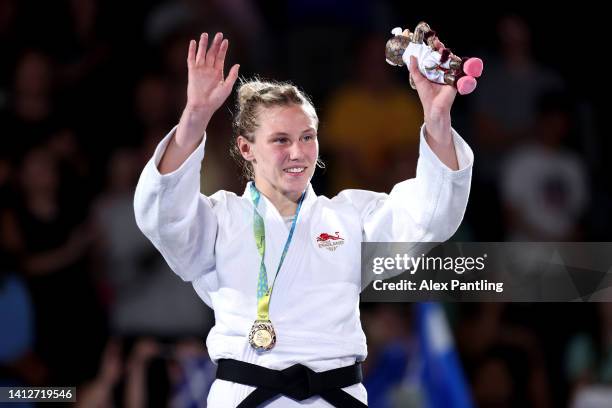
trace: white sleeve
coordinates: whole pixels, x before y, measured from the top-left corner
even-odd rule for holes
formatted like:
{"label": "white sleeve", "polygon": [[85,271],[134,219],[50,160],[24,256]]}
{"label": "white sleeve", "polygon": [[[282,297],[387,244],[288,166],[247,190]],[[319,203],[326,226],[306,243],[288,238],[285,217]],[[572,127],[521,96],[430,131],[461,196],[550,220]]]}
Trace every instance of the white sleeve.
{"label": "white sleeve", "polygon": [[355,206],[360,215],[363,228],[363,240],[367,242],[440,242],[448,240],[457,230],[463,218],[467,204],[470,188],[473,159],[473,151],[454,129],[452,133],[459,166],[459,170],[453,171],[441,162],[426,142],[424,135],[424,126],[421,130],[419,156],[417,166],[416,177],[396,184],[390,194],[375,193],[359,190],[345,190],[339,194]]}
{"label": "white sleeve", "polygon": [[151,160],[147,163],[140,177],[136,190],[134,200],[135,217],[138,226],[160,252],[172,270],[185,281],[191,281],[200,277],[204,274],[215,269],[215,259],[214,250],[218,226],[217,218],[213,210],[213,201],[200,193],[200,170],[204,152],[205,137],[197,148],[176,171],[162,175],[158,170],[158,165],[176,129],[176,126],[158,145]]}

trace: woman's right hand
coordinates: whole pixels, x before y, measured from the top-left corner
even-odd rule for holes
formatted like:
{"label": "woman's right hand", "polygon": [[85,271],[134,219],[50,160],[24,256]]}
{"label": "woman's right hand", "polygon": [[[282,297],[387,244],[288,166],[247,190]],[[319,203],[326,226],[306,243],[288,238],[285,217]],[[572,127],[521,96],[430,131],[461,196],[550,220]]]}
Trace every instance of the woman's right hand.
{"label": "woman's right hand", "polygon": [[193,144],[199,142],[213,114],[225,101],[231,92],[238,75],[239,65],[234,65],[230,70],[228,75],[224,79],[224,66],[225,58],[228,47],[228,40],[223,38],[222,32],[216,34],[208,51],[208,33],[202,33],[198,45],[194,39],[190,41],[187,59],[188,75],[187,102],[177,134],[177,143],[182,144]]}

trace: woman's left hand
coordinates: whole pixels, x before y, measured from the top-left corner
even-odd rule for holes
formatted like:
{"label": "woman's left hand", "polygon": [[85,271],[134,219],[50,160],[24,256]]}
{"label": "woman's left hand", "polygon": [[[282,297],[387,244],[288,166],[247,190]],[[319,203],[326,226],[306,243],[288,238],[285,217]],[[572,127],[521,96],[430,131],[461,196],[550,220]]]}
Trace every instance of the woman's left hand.
{"label": "woman's left hand", "polygon": [[454,86],[438,84],[430,81],[422,75],[418,68],[418,63],[416,58],[412,55],[409,70],[415,85],[424,111],[425,123],[425,134],[427,142],[431,149],[441,161],[451,170],[458,170],[459,166],[452,135],[450,111],[457,92]]}
{"label": "woman's left hand", "polygon": [[451,134],[451,120],[450,113],[457,91],[453,86],[434,83],[422,75],[418,68],[417,59],[412,55],[409,70],[417,90],[424,112],[425,122],[427,134],[438,141],[450,140]]}

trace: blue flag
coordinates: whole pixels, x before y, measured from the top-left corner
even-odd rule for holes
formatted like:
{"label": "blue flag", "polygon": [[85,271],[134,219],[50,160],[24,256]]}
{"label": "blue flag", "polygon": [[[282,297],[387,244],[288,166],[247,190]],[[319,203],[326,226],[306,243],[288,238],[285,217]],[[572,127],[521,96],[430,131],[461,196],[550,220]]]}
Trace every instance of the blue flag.
{"label": "blue flag", "polygon": [[472,408],[473,404],[468,386],[457,354],[455,349],[452,335],[442,307],[436,303],[425,302],[416,304],[416,319],[418,326],[419,346],[421,362],[421,381],[426,401],[426,407],[431,408]]}

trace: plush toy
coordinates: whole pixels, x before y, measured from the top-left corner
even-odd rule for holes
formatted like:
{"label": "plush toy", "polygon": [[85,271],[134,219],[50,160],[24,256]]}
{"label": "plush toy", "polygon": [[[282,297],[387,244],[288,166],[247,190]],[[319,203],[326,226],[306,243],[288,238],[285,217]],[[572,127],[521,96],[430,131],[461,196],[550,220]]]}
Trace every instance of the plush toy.
{"label": "plush toy", "polygon": [[[439,41],[435,31],[431,30],[427,23],[421,22],[417,26],[412,34],[408,29],[394,28],[391,33],[395,36],[387,42],[385,53],[387,62],[392,65],[397,66],[409,65],[411,55],[417,58],[419,71],[432,82],[451,85],[457,88],[459,94],[464,95],[473,92],[477,84],[476,78],[482,76],[483,62],[478,58],[461,58],[455,55]],[[411,86],[416,89],[412,78],[410,78]]]}

